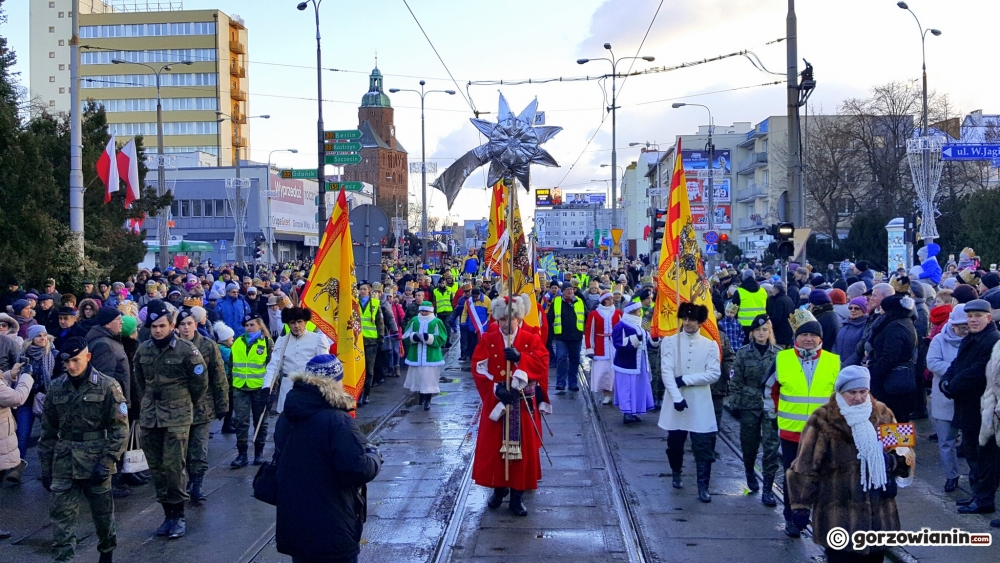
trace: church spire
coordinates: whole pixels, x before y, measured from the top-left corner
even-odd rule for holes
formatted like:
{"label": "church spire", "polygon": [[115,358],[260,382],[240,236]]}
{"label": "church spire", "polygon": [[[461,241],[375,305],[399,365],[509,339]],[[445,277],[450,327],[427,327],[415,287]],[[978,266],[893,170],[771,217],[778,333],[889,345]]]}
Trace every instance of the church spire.
{"label": "church spire", "polygon": [[376,65],[369,77],[369,90],[363,97],[361,107],[392,107],[389,98],[383,91],[383,77],[377,66],[377,53],[376,55]]}

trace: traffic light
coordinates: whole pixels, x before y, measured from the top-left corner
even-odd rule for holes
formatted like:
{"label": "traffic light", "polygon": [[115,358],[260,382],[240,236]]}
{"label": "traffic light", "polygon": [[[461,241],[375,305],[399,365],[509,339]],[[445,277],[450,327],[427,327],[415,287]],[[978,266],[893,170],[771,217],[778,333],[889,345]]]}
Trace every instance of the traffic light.
{"label": "traffic light", "polygon": [[770,235],[774,238],[774,242],[770,243],[768,247],[768,252],[779,259],[786,259],[790,257],[794,254],[794,244],[791,240],[794,235],[795,229],[794,224],[789,222],[775,223],[766,229],[766,233]]}
{"label": "traffic light", "polygon": [[662,241],[665,231],[667,210],[665,209],[653,208],[652,212],[654,216],[651,247],[654,252],[659,250],[662,245]]}
{"label": "traffic light", "polygon": [[729,235],[726,233],[722,233],[719,235],[719,239],[720,243],[728,243],[729,241]]}

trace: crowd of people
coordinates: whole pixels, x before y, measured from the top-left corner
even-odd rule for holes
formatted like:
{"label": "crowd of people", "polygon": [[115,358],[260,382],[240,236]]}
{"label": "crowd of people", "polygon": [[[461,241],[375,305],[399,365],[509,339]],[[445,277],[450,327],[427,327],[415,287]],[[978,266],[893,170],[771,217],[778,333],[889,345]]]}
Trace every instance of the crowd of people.
{"label": "crowd of people", "polygon": [[[478,441],[493,453],[476,457],[475,482],[494,489],[488,506],[498,508],[508,495],[512,514],[527,515],[521,493],[536,486],[541,472],[537,445],[528,431],[498,455],[500,413],[514,407],[527,429],[549,409],[548,368],[555,367],[555,394],[579,391],[581,373],[589,377],[589,389],[603,405],[620,409],[623,425],[639,424],[652,411],[667,434],[667,459],[673,488],[684,488],[684,446],[690,436],[699,501],[712,502],[709,488],[721,418],[726,408],[739,423],[747,486],[768,507],[778,504],[772,485],[782,484],[786,534],[796,538],[811,520],[816,530],[840,525],[851,532],[865,521],[887,530],[899,527],[895,504],[896,482],[913,474],[913,456],[899,450],[883,452],[873,435],[878,425],[930,417],[946,476],[944,491],[954,492],[960,479],[959,456],[967,460],[973,497],[957,501],[959,513],[992,514],[1000,469],[1000,353],[993,352],[1000,335],[1000,272],[981,270],[971,248],[940,269],[935,244],[922,249],[920,266],[883,275],[863,261],[832,264],[821,273],[805,263],[780,268],[748,260],[738,268],[724,265],[709,278],[712,307],[684,302],[676,309],[680,325],[675,335],[656,339],[651,333],[657,289],[648,263],[624,259],[618,267],[592,256],[559,258],[536,291],[534,311],[527,296],[512,298],[476,252],[446,259],[440,266],[386,260],[380,280],[363,280],[357,286],[367,377],[357,399],[343,392],[343,369],[302,299],[310,264],[303,262],[253,270],[202,263],[185,269],[141,270],[127,280],[87,282],[72,292],[44,279],[39,292],[12,277],[0,297],[0,419],[11,432],[0,436],[0,469],[4,481],[19,485],[29,462],[36,417],[42,423],[37,447],[42,486],[53,492],[54,551],[58,560],[72,559],[77,508],[88,502],[95,517],[102,562],[110,561],[115,545],[112,499],[152,481],[165,515],[157,535],[180,539],[186,532],[185,505],[202,502],[210,422],[221,419],[223,433],[237,435],[233,469],[263,464],[269,411],[280,413],[275,444],[289,475],[319,462],[288,428],[311,425],[322,440],[355,444],[361,456],[344,486],[351,490],[376,477],[382,458],[344,413],[370,404],[373,389],[398,377],[429,411],[449,349],[458,346],[460,366],[473,374],[484,403]],[[278,502],[278,549],[311,561],[317,554],[356,557],[361,526],[308,547],[290,540],[306,525],[287,503],[319,503],[306,488],[295,487]],[[123,456],[140,444],[149,470],[124,469]],[[524,466],[510,477],[497,476],[505,455]],[[498,384],[503,362],[515,366],[513,387]],[[311,414],[329,410],[332,426],[317,427]],[[707,338],[702,329],[714,311],[718,338]],[[845,496],[860,505],[840,514]],[[881,561],[882,552],[868,549],[860,555]],[[762,481],[753,468],[762,448]],[[844,554],[827,549],[832,561]],[[813,538],[826,548],[824,533]]]}

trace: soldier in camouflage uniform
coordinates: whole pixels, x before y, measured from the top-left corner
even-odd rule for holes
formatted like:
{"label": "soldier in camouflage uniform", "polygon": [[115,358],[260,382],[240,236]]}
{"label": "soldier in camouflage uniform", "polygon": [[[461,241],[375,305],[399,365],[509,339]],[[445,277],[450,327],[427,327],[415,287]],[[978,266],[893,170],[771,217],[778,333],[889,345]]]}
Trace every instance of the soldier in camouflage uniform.
{"label": "soldier in camouflage uniform", "polygon": [[772,491],[775,475],[780,467],[779,440],[773,402],[763,397],[763,383],[780,349],[775,345],[770,323],[767,316],[762,314],[755,317],[751,324],[750,342],[738,350],[733,365],[733,375],[729,387],[730,402],[733,416],[740,421],[740,438],[748,487],[753,493],[759,489],[754,472],[754,465],[759,447],[763,444],[763,492],[760,500],[767,506],[776,506],[776,499]]}
{"label": "soldier in camouflage uniform", "polygon": [[55,561],[71,561],[75,554],[75,529],[81,505],[88,504],[96,529],[101,563],[110,563],[117,544],[114,517],[114,505],[111,493],[111,476],[116,470],[116,461],[124,453],[128,436],[127,405],[119,383],[111,377],[102,374],[89,365],[90,355],[84,338],[74,337],[63,343],[61,357],[67,373],[54,380],[48,390],[42,417],[42,429],[38,447],[41,469],[41,481],[44,488],[54,494],[50,514],[53,527],[53,556]]}
{"label": "soldier in camouflage uniform", "polygon": [[191,311],[185,309],[178,312],[177,331],[181,338],[195,345],[206,363],[208,376],[209,390],[195,406],[192,425],[190,429],[187,458],[187,470],[190,478],[188,488],[188,492],[194,502],[199,502],[207,499],[202,490],[203,477],[208,468],[209,424],[213,418],[224,419],[229,409],[229,386],[222,357],[217,344],[199,333],[197,320]]}
{"label": "soldier in camouflage uniform", "polygon": [[195,345],[176,336],[173,331],[174,323],[164,303],[154,299],[147,306],[146,327],[150,328],[150,340],[140,344],[133,361],[136,382],[143,395],[140,414],[141,444],[154,477],[157,501],[163,505],[165,520],[157,530],[157,535],[175,539],[185,535],[184,503],[189,499],[186,489],[187,478],[186,463],[188,452],[188,438],[194,415],[194,406],[200,403],[208,388],[208,376],[206,363]]}

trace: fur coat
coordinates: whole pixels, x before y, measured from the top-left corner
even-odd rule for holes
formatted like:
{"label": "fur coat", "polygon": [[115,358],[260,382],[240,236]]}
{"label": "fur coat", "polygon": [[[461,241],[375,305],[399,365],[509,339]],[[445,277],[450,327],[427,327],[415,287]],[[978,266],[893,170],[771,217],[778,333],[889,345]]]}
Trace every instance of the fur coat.
{"label": "fur coat", "polygon": [[979,437],[979,444],[983,447],[992,436],[1000,446],[1000,341],[994,346],[986,371],[986,388],[981,400],[981,423]]}
{"label": "fur coat", "polygon": [[[851,534],[858,530],[883,531],[900,530],[900,524],[895,498],[888,498],[881,489],[863,491],[861,484],[860,463],[851,430],[832,395],[830,400],[812,413],[801,436],[797,457],[786,474],[791,509],[812,509],[813,541],[825,549],[827,532],[832,528],[841,527]],[[884,404],[871,397],[873,405],[870,421],[876,426],[896,422],[891,410]],[[908,468],[903,457],[892,454],[892,467],[886,467],[886,475],[906,476]]]}

